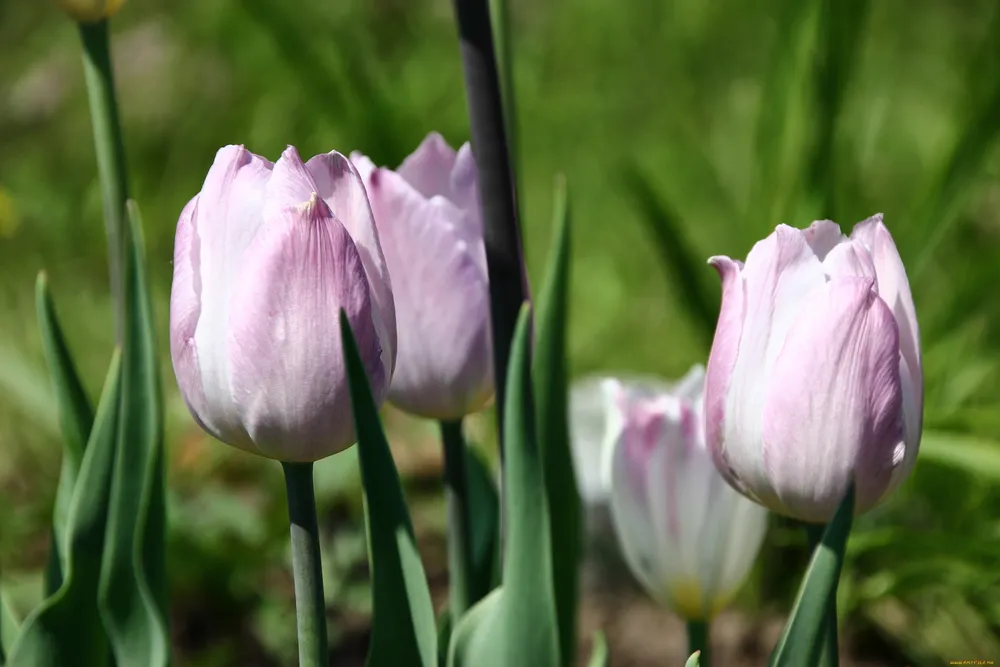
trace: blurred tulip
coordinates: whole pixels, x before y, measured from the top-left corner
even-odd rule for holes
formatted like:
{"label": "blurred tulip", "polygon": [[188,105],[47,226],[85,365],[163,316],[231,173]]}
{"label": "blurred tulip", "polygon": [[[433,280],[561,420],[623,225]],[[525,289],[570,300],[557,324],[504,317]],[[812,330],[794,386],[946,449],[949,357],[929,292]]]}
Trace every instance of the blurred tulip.
{"label": "blurred tulip", "polygon": [[396,348],[396,324],[390,281],[363,184],[351,161],[337,152],[317,155],[304,164],[292,146],[273,164],[238,145],[220,149],[201,190],[182,211],[176,233],[170,321],[171,355],[180,390],[193,416],[206,431],[228,444],[275,459],[300,462],[315,461],[349,447],[355,438],[339,329],[339,311],[344,308],[359,345],[376,401],[381,403],[392,375]]}
{"label": "blurred tulip", "polygon": [[922,424],[923,385],[918,327],[908,281],[899,254],[879,214],[858,224],[848,239],[832,221],[817,221],[804,231],[783,225],[753,248],[744,264],[723,256],[709,259],[723,280],[723,301],[708,368],[706,395],[707,441],[719,470],[735,488],[778,513],[808,522],[828,522],[854,478],[858,514],[872,508],[908,475],[916,459]]}
{"label": "blurred tulip", "polygon": [[616,406],[612,413],[618,435],[610,451],[611,511],[622,551],[635,576],[656,602],[668,607],[689,621],[707,621],[735,595],[756,559],[766,530],[767,512],[732,489],[715,468],[703,439],[702,402],[705,369],[698,365],[668,393],[637,392],[612,379],[608,390],[614,394]]}
{"label": "blurred tulip", "polygon": [[388,398],[395,406],[419,416],[453,421],[482,408],[493,398],[492,346],[489,303],[489,288],[482,223],[477,191],[477,169],[468,142],[456,153],[438,133],[431,133],[396,171],[377,167],[366,157],[356,152],[351,156],[364,180],[393,282],[399,333],[398,359]]}
{"label": "blurred tulip", "polygon": [[110,17],[116,14],[126,0],[56,0],[57,5],[67,14],[76,21],[83,23],[93,23]]}

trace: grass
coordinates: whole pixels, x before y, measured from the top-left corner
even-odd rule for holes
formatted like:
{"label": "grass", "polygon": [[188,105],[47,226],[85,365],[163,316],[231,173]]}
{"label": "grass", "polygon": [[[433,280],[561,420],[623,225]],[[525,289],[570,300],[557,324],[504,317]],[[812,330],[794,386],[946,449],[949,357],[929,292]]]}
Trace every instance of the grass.
{"label": "grass", "polygon": [[[1000,170],[995,143],[1000,121],[1000,11],[988,0],[892,0],[864,3],[642,0],[621,4],[592,0],[510,4],[518,113],[518,149],[525,249],[535,283],[549,249],[553,175],[564,172],[572,192],[575,232],[570,341],[572,372],[639,372],[678,377],[707,354],[704,300],[718,299],[716,279],[703,260],[714,253],[740,257],[779,221],[800,226],[830,216],[845,226],[882,211],[909,270],[924,342],[927,394],[925,443],[915,475],[888,504],[857,522],[839,605],[855,625],[871,627],[895,643],[913,664],[1000,654],[1000,562],[1000,298]],[[457,146],[469,133],[450,3],[444,0],[247,1],[131,0],[112,26],[133,193],[142,207],[161,341],[165,341],[174,225],[181,207],[197,190],[218,147],[237,142],[273,159],[291,142],[305,154],[359,149],[394,167],[429,130],[439,130]],[[60,465],[56,421],[34,316],[33,278],[44,267],[76,359],[94,397],[111,353],[110,309],[98,186],[74,27],[48,4],[0,4],[0,91],[0,450],[0,568],[31,596]],[[219,607],[268,652],[288,643],[267,619],[288,608],[280,477],[275,466],[205,440],[191,421],[173,386],[169,359],[164,355],[173,521],[172,560],[178,605]],[[318,494],[338,538],[329,549],[329,589],[339,602],[366,599],[357,560],[357,481],[354,460],[345,455],[318,465]],[[802,551],[797,537],[778,525],[769,540],[756,590],[745,603],[766,608],[788,604],[785,560]],[[403,453],[434,437],[434,425],[400,420],[394,428]],[[667,247],[651,228],[658,216],[684,235],[683,249]],[[203,665],[231,664],[237,648],[228,645],[201,653]],[[415,512],[433,526],[441,507]],[[648,186],[638,197],[635,174]]]}

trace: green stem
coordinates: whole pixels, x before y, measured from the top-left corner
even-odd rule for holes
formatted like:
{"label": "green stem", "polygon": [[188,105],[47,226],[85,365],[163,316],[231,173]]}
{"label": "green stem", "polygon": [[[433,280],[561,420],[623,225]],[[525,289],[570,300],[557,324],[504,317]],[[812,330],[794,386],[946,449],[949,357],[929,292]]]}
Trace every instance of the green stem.
{"label": "green stem", "polygon": [[326,616],[316,509],[313,482],[313,463],[282,463],[286,482],[290,526],[300,667],[328,667],[329,661]]}
{"label": "green stem", "polygon": [[465,455],[465,445],[462,433],[462,421],[441,421],[441,432],[444,454],[444,479],[446,491],[448,526],[449,601],[453,623],[457,623],[466,610],[476,602],[474,574],[474,558],[472,550],[470,513]]}
{"label": "green stem", "polygon": [[699,667],[709,667],[710,663],[709,626],[709,621],[688,621],[687,626],[688,648],[687,655],[689,656],[696,651],[700,651],[699,663]]}
{"label": "green stem", "polygon": [[80,23],[79,27],[83,48],[84,73],[90,104],[99,178],[101,186],[109,253],[110,290],[115,304],[115,332],[117,342],[122,340],[124,316],[123,290],[125,257],[123,243],[125,212],[125,203],[128,196],[128,188],[124,149],[111,61],[107,19],[94,23]]}
{"label": "green stem", "polygon": [[[829,602],[825,623],[824,639],[820,658],[819,667],[839,667],[838,631],[837,622],[836,591],[834,592]],[[804,524],[808,539],[810,554],[812,554],[820,544],[826,528],[826,525]]]}

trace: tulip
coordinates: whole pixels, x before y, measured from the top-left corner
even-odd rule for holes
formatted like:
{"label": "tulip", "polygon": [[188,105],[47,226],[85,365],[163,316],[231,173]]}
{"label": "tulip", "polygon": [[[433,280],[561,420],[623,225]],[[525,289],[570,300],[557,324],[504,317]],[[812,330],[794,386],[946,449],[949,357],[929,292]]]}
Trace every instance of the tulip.
{"label": "tulip", "polygon": [[396,324],[390,280],[362,180],[349,160],[338,152],[321,154],[303,163],[294,147],[289,147],[274,164],[236,145],[220,149],[199,193],[182,210],[176,233],[170,319],[171,356],[180,391],[196,421],[211,435],[238,448],[288,462],[311,462],[338,452],[354,443],[354,430],[338,320],[341,308],[345,311],[358,343],[376,401],[382,401],[393,372],[396,344]]}
{"label": "tulip", "polygon": [[618,435],[609,453],[612,518],[624,556],[637,580],[655,601],[673,610],[688,621],[707,621],[735,595],[756,559],[766,530],[767,512],[732,489],[716,470],[703,438],[702,400],[705,372],[699,365],[667,393],[642,392],[612,379],[616,406],[612,415]]}
{"label": "tulip", "polygon": [[905,268],[880,214],[859,223],[848,238],[832,221],[817,221],[804,231],[783,225],[753,247],[744,264],[723,256],[709,259],[722,278],[723,295],[721,311],[709,362],[706,392],[706,439],[721,473],[739,491],[782,515],[812,523],[829,521],[853,480],[858,514],[873,508],[910,473],[916,458],[921,433],[923,393],[919,331]]}
{"label": "tulip", "polygon": [[494,394],[488,277],[475,162],[468,142],[456,153],[438,133],[431,133],[396,171],[376,167],[370,159],[356,152],[351,157],[363,177],[393,283],[400,337],[396,370],[387,397],[396,406],[415,415],[451,422],[486,406]]}
{"label": "tulip", "polygon": [[126,0],[55,0],[59,7],[74,20],[83,23],[92,23],[109,18],[118,12]]}

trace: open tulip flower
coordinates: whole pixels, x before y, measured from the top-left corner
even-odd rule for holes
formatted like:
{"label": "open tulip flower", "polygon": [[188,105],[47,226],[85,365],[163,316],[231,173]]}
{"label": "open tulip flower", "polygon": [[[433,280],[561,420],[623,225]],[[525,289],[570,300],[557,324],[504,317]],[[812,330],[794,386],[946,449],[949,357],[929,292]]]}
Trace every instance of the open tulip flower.
{"label": "open tulip flower", "polygon": [[393,373],[396,344],[396,322],[390,280],[365,190],[358,172],[344,155],[336,152],[318,155],[304,163],[292,146],[274,164],[236,145],[220,149],[200,191],[184,208],[177,226],[170,317],[171,354],[179,388],[194,418],[213,436],[231,445],[272,458],[295,462],[315,461],[349,447],[355,439],[339,326],[339,310],[344,309],[356,337],[376,400],[381,402]]}
{"label": "open tulip flower", "polygon": [[609,426],[615,436],[610,452],[611,509],[619,543],[632,572],[654,600],[670,608],[689,621],[705,621],[721,609],[738,590],[757,557],[767,527],[767,510],[736,493],[718,473],[704,444],[701,401],[705,372],[699,365],[668,393],[650,393],[613,380],[606,380],[615,399]]}
{"label": "open tulip flower", "polygon": [[832,221],[817,221],[804,231],[783,225],[753,247],[744,264],[724,256],[710,259],[723,281],[722,307],[708,366],[706,393],[707,441],[720,471],[736,489],[782,515],[817,524],[829,521],[853,479],[858,513],[871,509],[907,476],[915,462],[921,433],[923,393],[920,342],[913,301],[903,264],[880,214],[859,223],[848,238]]}
{"label": "open tulip flower", "polygon": [[387,398],[399,408],[419,416],[452,421],[483,408],[494,396],[493,369],[488,279],[482,223],[478,197],[476,165],[468,142],[456,153],[438,133],[431,133],[396,171],[377,167],[366,157],[357,153],[351,155],[364,180],[393,284],[400,336],[397,364]]}

